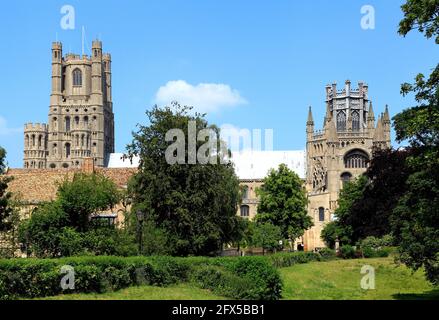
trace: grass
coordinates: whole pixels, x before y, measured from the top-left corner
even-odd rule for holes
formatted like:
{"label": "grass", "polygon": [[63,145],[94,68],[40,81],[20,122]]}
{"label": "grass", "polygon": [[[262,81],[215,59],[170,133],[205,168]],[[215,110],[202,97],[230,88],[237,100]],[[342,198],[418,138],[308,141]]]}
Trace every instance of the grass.
{"label": "grass", "polygon": [[[439,290],[435,288],[425,280],[425,276],[421,270],[414,273],[404,266],[395,264],[392,257],[371,259],[337,260],[326,262],[314,262],[303,264],[298,264],[291,267],[278,269],[284,282],[283,296],[284,300],[318,300],[322,299],[343,300],[355,300],[359,299],[370,300],[411,299],[439,299]],[[166,287],[158,287],[148,286],[132,287],[113,292],[98,294],[69,294],[43,298],[49,300],[220,300],[226,298],[215,295],[208,290],[203,290],[187,283]],[[367,290],[361,289],[360,284],[361,278],[365,275],[360,273],[361,266],[368,265],[375,267],[375,290]]]}
{"label": "grass", "polygon": [[165,287],[145,286],[131,287],[114,292],[109,292],[101,294],[92,293],[86,294],[68,294],[51,297],[39,298],[39,300],[221,300],[226,298],[217,296],[210,292],[210,291],[197,288],[189,284],[180,284],[173,286]]}
{"label": "grass", "polygon": [[[426,281],[423,271],[418,271],[414,273],[403,265],[395,265],[393,258],[387,258],[343,260],[338,260],[326,262],[314,262],[295,265],[291,267],[279,269],[284,283],[283,298],[287,300],[319,300],[323,299],[342,300],[380,300],[403,299],[439,299],[439,291]],[[359,273],[363,265],[369,265],[375,268],[375,290],[362,290],[359,283],[364,274]]]}

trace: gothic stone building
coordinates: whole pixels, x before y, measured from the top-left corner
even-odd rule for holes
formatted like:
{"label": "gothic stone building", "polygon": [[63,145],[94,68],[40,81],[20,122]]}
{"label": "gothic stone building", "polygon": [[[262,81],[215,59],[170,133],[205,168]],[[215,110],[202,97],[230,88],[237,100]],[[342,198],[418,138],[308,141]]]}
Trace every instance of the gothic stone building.
{"label": "gothic stone building", "polygon": [[102,42],[94,41],[92,45],[92,56],[71,54],[63,55],[61,42],[52,43],[52,86],[49,109],[48,124],[35,124],[29,123],[25,125],[24,168],[34,169],[77,168],[81,166],[84,158],[93,158],[97,166],[104,167],[110,153],[114,152],[114,120],[111,89],[111,55],[102,53]]}
{"label": "gothic stone building", "polygon": [[[93,41],[91,57],[72,54],[63,55],[61,43],[55,42],[52,46],[52,86],[48,124],[25,124],[24,169],[10,169],[7,174],[15,178],[10,185],[10,191],[18,195],[29,208],[55,198],[57,183],[77,172],[100,172],[115,181],[121,188],[125,188],[130,176],[136,172],[136,162],[123,161],[120,154],[114,153],[114,120],[111,90],[111,55],[102,53],[102,42]],[[368,86],[360,81],[357,89],[352,89],[350,81],[346,81],[344,88],[339,91],[335,83],[326,87],[326,113],[322,131],[315,131],[311,107],[306,124],[306,151],[260,151],[233,155],[236,171],[244,191],[242,202],[236,213],[244,218],[253,219],[257,213],[258,201],[256,191],[261,185],[270,168],[276,168],[283,162],[303,179],[309,200],[308,211],[314,222],[314,226],[305,232],[302,238],[296,240],[295,245],[302,243],[307,251],[325,246],[319,235],[325,224],[332,220],[337,205],[339,193],[344,183],[358,176],[366,170],[374,147],[381,148],[390,147],[390,121],[388,108],[376,121],[371,102],[368,96]],[[115,212],[116,217],[122,218],[121,212]]]}
{"label": "gothic stone building", "polygon": [[314,131],[314,122],[310,106],[306,127],[307,138],[306,149],[306,187],[309,199],[308,212],[314,222],[314,227],[306,231],[303,240],[306,249],[310,250],[325,246],[320,236],[325,223],[332,220],[334,211],[337,206],[339,193],[344,183],[357,177],[365,171],[371,158],[373,148],[390,148],[390,119],[387,105],[384,113],[379,116],[376,124],[372,104],[368,96],[368,85],[359,81],[357,90],[352,88],[350,81],[346,81],[345,86],[342,90],[338,90],[336,84],[326,86],[326,114],[322,131]]}

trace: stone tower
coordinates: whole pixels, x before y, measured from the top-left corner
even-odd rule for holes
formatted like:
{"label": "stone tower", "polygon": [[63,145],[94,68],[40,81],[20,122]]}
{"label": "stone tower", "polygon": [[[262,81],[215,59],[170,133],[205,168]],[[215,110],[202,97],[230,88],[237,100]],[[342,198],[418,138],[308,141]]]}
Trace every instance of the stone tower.
{"label": "stone tower", "polygon": [[326,85],[326,114],[324,119],[323,130],[315,131],[311,107],[310,106],[306,126],[307,139],[306,150],[307,169],[306,176],[306,186],[309,201],[308,208],[308,213],[313,219],[315,226],[305,232],[302,240],[305,246],[305,251],[326,246],[319,236],[325,224],[332,220],[334,211],[337,206],[339,193],[344,183],[357,177],[365,171],[371,158],[373,148],[390,148],[390,121],[389,112],[387,107],[376,123],[372,104],[368,96],[368,85],[359,81],[357,90],[352,88],[349,79],[342,90],[337,90],[337,84]]}
{"label": "stone tower", "polygon": [[[93,41],[91,57],[72,54],[63,55],[61,42],[52,43],[52,87],[49,111],[48,124],[38,125],[27,124],[25,130],[25,147],[24,164],[25,168],[40,168],[40,164],[45,168],[65,168],[80,167],[85,158],[93,158],[96,166],[105,166],[109,158],[109,154],[114,152],[114,119],[111,90],[111,55],[102,53],[102,43],[98,41]],[[35,151],[43,148],[39,143],[35,146],[32,139],[33,135],[37,136],[42,135],[44,143],[44,155],[40,158],[35,158]]]}

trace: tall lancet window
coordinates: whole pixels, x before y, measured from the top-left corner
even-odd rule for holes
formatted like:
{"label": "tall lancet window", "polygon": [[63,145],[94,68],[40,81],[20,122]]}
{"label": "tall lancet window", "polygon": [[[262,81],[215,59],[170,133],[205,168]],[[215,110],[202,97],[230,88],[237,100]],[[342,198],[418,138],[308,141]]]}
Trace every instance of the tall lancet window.
{"label": "tall lancet window", "polygon": [[355,131],[359,131],[360,129],[360,116],[358,111],[353,111],[352,114],[352,130]]}
{"label": "tall lancet window", "polygon": [[73,86],[82,86],[82,73],[80,69],[75,69],[73,72]]}
{"label": "tall lancet window", "polygon": [[337,123],[337,131],[345,131],[346,129],[346,115],[344,111],[339,111],[337,114],[337,119],[336,117]]}

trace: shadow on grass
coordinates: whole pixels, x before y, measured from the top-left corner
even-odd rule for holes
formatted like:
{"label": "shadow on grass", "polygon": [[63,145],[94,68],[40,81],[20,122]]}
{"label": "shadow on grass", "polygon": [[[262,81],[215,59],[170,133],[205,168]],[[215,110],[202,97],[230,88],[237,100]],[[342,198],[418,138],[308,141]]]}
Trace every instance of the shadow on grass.
{"label": "shadow on grass", "polygon": [[397,300],[439,300],[439,288],[433,290],[418,294],[409,294],[411,293],[397,294],[393,295],[393,297]]}

